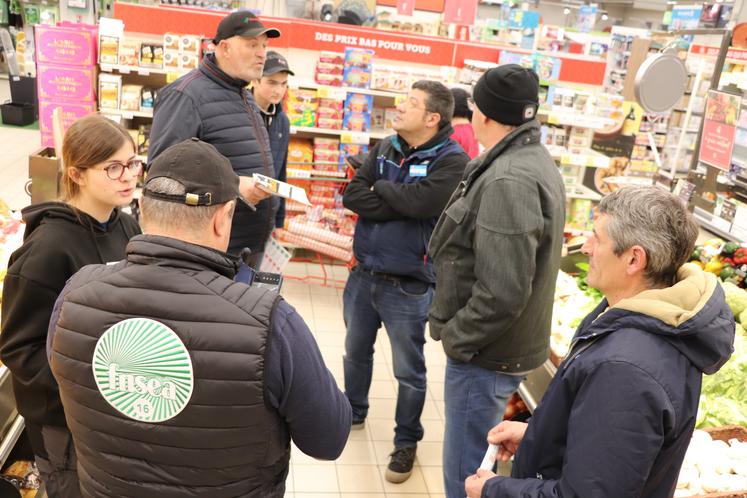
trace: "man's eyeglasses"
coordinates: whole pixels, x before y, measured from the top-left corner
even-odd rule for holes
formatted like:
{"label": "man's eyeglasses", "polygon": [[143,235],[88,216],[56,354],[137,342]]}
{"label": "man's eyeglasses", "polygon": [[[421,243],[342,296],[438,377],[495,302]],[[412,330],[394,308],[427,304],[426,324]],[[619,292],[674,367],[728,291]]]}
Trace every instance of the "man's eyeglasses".
{"label": "man's eyeglasses", "polygon": [[120,180],[126,168],[134,178],[141,174],[143,167],[143,162],[139,159],[133,159],[125,163],[114,161],[103,169],[106,173],[109,179],[114,180]]}

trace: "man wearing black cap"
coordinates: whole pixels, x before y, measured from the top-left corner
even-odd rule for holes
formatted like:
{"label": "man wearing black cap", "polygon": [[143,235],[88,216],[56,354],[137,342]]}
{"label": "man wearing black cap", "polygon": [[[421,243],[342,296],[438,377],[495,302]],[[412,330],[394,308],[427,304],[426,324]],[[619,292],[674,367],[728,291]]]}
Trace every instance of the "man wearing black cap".
{"label": "man wearing black cap", "polygon": [[132,239],[127,248],[127,259],[113,265],[91,265],[74,275],[63,291],[52,316],[48,353],[77,451],[81,490],[84,498],[139,496],[271,497],[282,498],[288,471],[291,439],[305,453],[316,458],[332,460],[340,456],[351,427],[351,407],[325,365],[315,340],[301,317],[276,293],[233,281],[239,262],[226,253],[236,199],[241,199],[239,180],[228,161],[211,145],[194,138],[166,149],[152,164],[141,202],[142,224],[146,234]]}
{"label": "man wearing black cap", "polygon": [[429,318],[432,338],[441,341],[448,357],[445,380],[445,428],[443,465],[446,495],[450,498],[465,497],[464,481],[479,466],[487,446],[485,435],[501,419],[507,400],[516,390],[524,375],[544,362],[549,355],[549,336],[555,283],[559,266],[565,217],[565,189],[556,164],[540,142],[540,126],[535,118],[538,107],[538,78],[534,71],[515,65],[504,65],[487,71],[475,85],[472,123],[478,140],[487,150],[467,166],[462,180],[435,228],[429,248],[435,263],[437,283]]}
{"label": "man wearing black cap", "polygon": [[[268,51],[261,79],[252,84],[252,93],[258,106],[268,132],[276,178],[282,181],[286,181],[286,173],[290,126],[289,120],[282,108],[281,103],[287,91],[288,85],[288,77],[295,75],[289,68],[287,60],[280,54],[274,51]],[[283,228],[285,215],[285,200],[280,197],[272,197],[273,209],[276,228]]]}
{"label": "man wearing black cap", "polygon": [[170,146],[194,136],[213,145],[230,160],[234,171],[241,177],[241,191],[246,199],[256,207],[256,212],[247,206],[237,205],[229,247],[229,253],[238,254],[247,246],[253,253],[250,263],[255,267],[275,224],[272,202],[267,194],[256,185],[252,175],[258,173],[272,177],[276,177],[268,135],[258,108],[250,92],[245,89],[249,82],[261,78],[266,56],[268,39],[280,37],[278,29],[265,27],[253,13],[246,11],[230,13],[219,24],[214,40],[215,52],[206,56],[200,66],[161,90],[155,104],[149,151],[149,163]]}

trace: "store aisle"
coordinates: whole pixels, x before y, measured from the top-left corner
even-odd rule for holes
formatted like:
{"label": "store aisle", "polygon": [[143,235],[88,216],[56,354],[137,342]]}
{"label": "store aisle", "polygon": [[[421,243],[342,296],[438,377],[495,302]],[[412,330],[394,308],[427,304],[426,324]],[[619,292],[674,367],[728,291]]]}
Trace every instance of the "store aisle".
{"label": "store aisle", "polygon": [[[325,462],[314,460],[293,447],[286,496],[297,498],[366,498],[443,497],[441,462],[444,423],[443,418],[443,385],[445,356],[439,343],[428,339],[426,346],[426,360],[428,371],[428,394],[422,420],[425,430],[424,440],[419,444],[416,466],[409,480],[401,484],[391,484],[383,478],[392,448],[397,383],[392,374],[390,345],[383,328],[379,334],[375,349],[374,371],[370,397],[370,409],[365,430],[353,431],[341,457],[336,462]],[[345,330],[342,315],[342,290],[299,281],[294,278],[323,275],[320,264],[302,263],[290,263],[287,274],[291,276],[284,284],[283,295],[299,312],[309,325],[315,336],[328,367],[337,380],[339,387],[343,388],[343,362]],[[347,278],[347,269],[341,266],[326,266],[327,273],[340,282]]]}

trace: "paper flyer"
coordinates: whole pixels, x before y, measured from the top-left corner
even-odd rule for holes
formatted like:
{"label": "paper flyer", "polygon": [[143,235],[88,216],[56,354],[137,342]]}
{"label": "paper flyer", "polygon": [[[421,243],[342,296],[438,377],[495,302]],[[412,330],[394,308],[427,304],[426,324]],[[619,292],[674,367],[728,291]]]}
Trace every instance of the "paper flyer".
{"label": "paper flyer", "polygon": [[277,180],[260,174],[254,173],[253,176],[257,182],[258,186],[263,190],[273,195],[294,200],[308,206],[312,206],[304,189]]}
{"label": "paper flyer", "polygon": [[262,260],[259,266],[259,271],[264,272],[282,274],[285,267],[291,258],[291,254],[273,237],[270,237],[265,247]]}

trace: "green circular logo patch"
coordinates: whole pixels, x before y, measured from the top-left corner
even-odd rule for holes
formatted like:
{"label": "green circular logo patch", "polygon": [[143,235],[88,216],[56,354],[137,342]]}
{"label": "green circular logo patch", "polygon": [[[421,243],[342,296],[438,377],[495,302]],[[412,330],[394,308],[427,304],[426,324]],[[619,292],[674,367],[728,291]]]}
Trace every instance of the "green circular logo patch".
{"label": "green circular logo patch", "polygon": [[186,347],[173,330],[161,323],[147,318],[131,318],[113,325],[99,338],[94,351],[92,363],[93,374],[99,390],[106,401],[115,409],[126,416],[139,421],[153,423],[162,422],[173,418],[185,408],[192,394],[194,383],[192,363]]}

